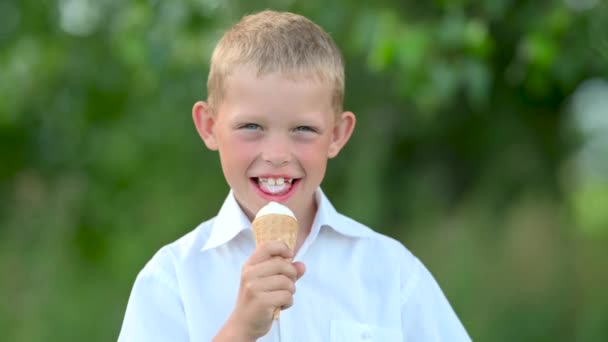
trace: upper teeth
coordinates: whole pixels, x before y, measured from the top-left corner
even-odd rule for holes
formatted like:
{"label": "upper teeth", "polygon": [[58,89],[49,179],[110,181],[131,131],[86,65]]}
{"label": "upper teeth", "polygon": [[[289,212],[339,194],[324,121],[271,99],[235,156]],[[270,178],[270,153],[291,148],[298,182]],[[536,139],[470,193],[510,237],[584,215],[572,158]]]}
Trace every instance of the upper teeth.
{"label": "upper teeth", "polygon": [[260,178],[259,177],[260,181],[267,183],[269,185],[282,185],[285,183],[291,183],[293,179],[289,178],[285,179],[286,178]]}

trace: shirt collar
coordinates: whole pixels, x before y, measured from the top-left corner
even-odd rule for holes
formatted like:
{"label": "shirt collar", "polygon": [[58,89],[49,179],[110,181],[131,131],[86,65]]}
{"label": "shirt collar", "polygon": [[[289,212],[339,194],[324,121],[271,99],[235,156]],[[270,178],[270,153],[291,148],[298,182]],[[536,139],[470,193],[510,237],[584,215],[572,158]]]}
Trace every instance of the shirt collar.
{"label": "shirt collar", "polygon": [[317,212],[311,228],[311,234],[314,239],[321,229],[325,227],[330,228],[343,235],[353,237],[368,237],[370,230],[364,227],[353,220],[339,213],[333,206],[323,191],[319,188],[315,194],[315,199],[318,205]]}
{"label": "shirt collar", "polygon": [[232,190],[231,189],[218,214],[212,223],[210,235],[202,249],[203,250],[212,249],[230,241],[242,231],[251,228],[251,222],[241,208],[235,198]]}
{"label": "shirt collar", "polygon": [[[241,232],[245,230],[251,229],[251,222],[241,208],[235,198],[232,189],[228,195],[223,204],[211,227],[211,231],[209,237],[201,250],[205,250],[214,248],[229,242]],[[369,236],[369,230],[362,228],[352,220],[338,213],[320,188],[315,193],[315,199],[318,205],[316,214],[312,225],[309,239],[313,241],[323,227],[328,227],[341,234],[352,237],[364,237]]]}

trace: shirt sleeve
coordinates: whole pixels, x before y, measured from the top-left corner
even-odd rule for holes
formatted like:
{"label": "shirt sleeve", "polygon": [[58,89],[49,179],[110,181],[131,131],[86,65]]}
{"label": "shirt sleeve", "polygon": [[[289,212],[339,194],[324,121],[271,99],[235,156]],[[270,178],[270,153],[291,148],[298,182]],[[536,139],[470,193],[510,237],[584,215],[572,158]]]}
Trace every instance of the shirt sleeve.
{"label": "shirt sleeve", "polygon": [[401,313],[404,341],[421,341],[436,342],[451,341],[449,342],[471,341],[471,339],[450,305],[448,301],[434,278],[422,263],[416,259],[414,269],[402,293]]}
{"label": "shirt sleeve", "polygon": [[128,303],[123,323],[118,340],[120,342],[132,342],[145,341],[149,342],[164,341],[189,341],[184,310],[179,294],[175,279],[157,265],[149,263],[139,274],[133,287]]}

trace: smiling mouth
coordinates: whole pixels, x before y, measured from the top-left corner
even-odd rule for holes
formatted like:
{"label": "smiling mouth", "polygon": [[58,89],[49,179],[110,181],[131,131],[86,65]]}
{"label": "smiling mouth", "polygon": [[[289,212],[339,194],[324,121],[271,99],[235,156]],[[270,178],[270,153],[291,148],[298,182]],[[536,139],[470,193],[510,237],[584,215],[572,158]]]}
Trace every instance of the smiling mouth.
{"label": "smiling mouth", "polygon": [[259,190],[268,195],[274,196],[278,196],[283,195],[288,193],[292,188],[300,179],[276,177],[278,178],[267,177],[255,177],[251,179],[257,186]]}

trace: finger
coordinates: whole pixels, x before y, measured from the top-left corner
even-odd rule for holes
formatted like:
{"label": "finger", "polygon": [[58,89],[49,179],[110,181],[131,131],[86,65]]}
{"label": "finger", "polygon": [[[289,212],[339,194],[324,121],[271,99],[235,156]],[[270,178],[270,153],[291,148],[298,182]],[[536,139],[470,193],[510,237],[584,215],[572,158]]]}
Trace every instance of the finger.
{"label": "finger", "polygon": [[296,280],[300,279],[306,271],[306,267],[304,263],[300,262],[294,262],[292,264],[296,270],[297,274],[296,276]]}
{"label": "finger", "polygon": [[258,288],[262,291],[268,292],[279,291],[287,291],[294,295],[296,290],[294,282],[292,279],[284,275],[272,275],[274,276],[267,277],[259,280]]}
{"label": "finger", "polygon": [[269,241],[263,243],[256,247],[255,251],[249,259],[248,263],[252,265],[262,262],[269,259],[274,256],[279,256],[286,259],[290,259],[293,257],[293,253],[285,243],[281,241]]}
{"label": "finger", "polygon": [[266,296],[269,304],[273,307],[287,308],[293,305],[293,295],[289,291],[281,290],[276,290],[278,291],[266,292]]}
{"label": "finger", "polygon": [[249,267],[246,274],[243,275],[247,278],[261,278],[281,274],[286,276],[294,281],[297,279],[298,272],[296,267],[289,261],[280,257],[275,256],[270,259],[265,261]]}

